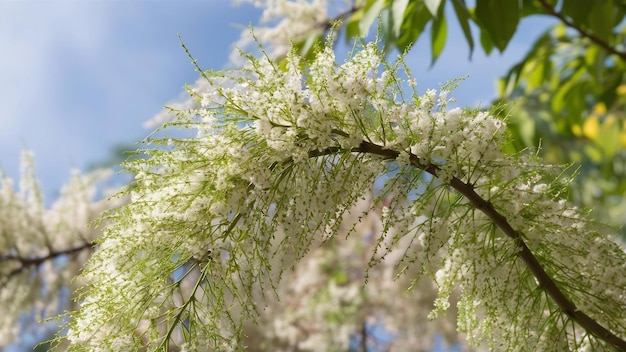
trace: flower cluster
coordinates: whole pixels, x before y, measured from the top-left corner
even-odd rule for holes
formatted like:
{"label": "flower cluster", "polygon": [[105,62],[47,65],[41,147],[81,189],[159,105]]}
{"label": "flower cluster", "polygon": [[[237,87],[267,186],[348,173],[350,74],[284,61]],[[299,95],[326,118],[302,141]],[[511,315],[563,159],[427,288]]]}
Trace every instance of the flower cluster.
{"label": "flower cluster", "polygon": [[[364,44],[343,63],[337,63],[330,44],[320,49],[311,63],[290,52],[283,68],[266,58],[247,57],[251,65],[239,72],[206,72],[204,89],[191,90],[201,108],[179,112],[179,119],[168,125],[196,128],[196,137],[162,140],[162,147],[145,150],[149,157],[126,165],[137,176],[135,185],[127,190],[132,203],[110,213],[100,247],[87,265],[85,277],[91,281],[82,293],[84,302],[67,332],[74,350],[105,350],[158,349],[170,346],[216,350],[239,349],[244,322],[257,317],[271,295],[283,293],[278,287],[285,272],[318,245],[333,242],[339,233],[351,236],[357,226],[346,229],[344,219],[368,194],[373,184],[380,184],[381,199],[392,196],[393,202],[382,209],[380,230],[369,251],[368,266],[387,265],[386,277],[408,275],[411,282],[425,275],[433,278],[440,293],[432,316],[449,308],[449,296],[459,289],[459,323],[476,344],[485,340],[498,350],[513,350],[525,345],[550,350],[583,346],[604,347],[603,342],[577,323],[578,308],[618,335],[626,335],[624,307],[626,255],[616,245],[583,220],[579,211],[558,200],[559,182],[545,182],[551,176],[531,159],[507,155],[500,149],[504,136],[504,123],[486,112],[448,108],[448,92],[406,93],[412,79],[400,77],[402,61],[386,62],[376,43]],[[338,291],[354,295],[348,287],[327,287],[330,299]],[[276,338],[290,339],[289,319],[282,321],[285,335]],[[321,317],[338,313],[320,309]],[[566,303],[552,300],[561,293]],[[564,304],[577,308],[563,312]]]}
{"label": "flower cluster", "polygon": [[98,218],[103,210],[111,204],[101,201],[95,201],[96,186],[110,175],[110,171],[100,170],[85,175],[74,171],[70,180],[63,188],[58,199],[47,209],[38,183],[35,177],[33,156],[32,152],[24,152],[22,159],[21,179],[17,190],[10,178],[3,176],[0,180],[0,304],[3,308],[0,320],[0,348],[16,341],[20,332],[29,331],[39,335],[43,329],[54,330],[55,324],[42,326],[37,323],[72,307],[68,291],[72,291],[77,285],[72,281],[91,252],[92,241],[99,236],[100,230],[93,228],[88,228],[88,224]]}
{"label": "flower cluster", "polygon": [[[236,48],[247,49],[252,45],[256,46],[256,40],[265,43],[269,46],[269,53],[271,57],[280,57],[286,55],[290,48],[290,43],[294,40],[302,40],[313,31],[322,31],[329,20],[328,14],[329,0],[314,0],[310,1],[304,0],[242,0],[238,2],[248,2],[263,10],[259,24],[255,26],[254,36],[247,30],[241,32],[241,37],[235,44]],[[236,50],[231,55],[230,63],[240,63],[241,58]]]}

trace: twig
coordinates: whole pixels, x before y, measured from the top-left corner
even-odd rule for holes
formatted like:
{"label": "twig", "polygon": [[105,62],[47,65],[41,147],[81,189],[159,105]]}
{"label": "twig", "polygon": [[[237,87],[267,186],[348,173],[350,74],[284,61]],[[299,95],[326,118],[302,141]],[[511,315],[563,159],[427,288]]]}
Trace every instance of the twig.
{"label": "twig", "polygon": [[95,244],[91,242],[86,242],[76,246],[61,250],[52,250],[46,255],[35,257],[31,257],[9,254],[0,254],[0,262],[18,262],[20,265],[16,268],[10,271],[8,275],[1,279],[0,284],[0,290],[4,287],[11,277],[18,275],[29,267],[38,266],[47,261],[52,260],[60,256],[72,254],[87,249],[91,249]]}
{"label": "twig", "polygon": [[610,53],[614,54],[618,56],[623,60],[626,60],[626,52],[620,51],[610,45],[602,39],[582,28],[567,18],[563,14],[559,12],[545,0],[538,0],[541,5],[542,5],[549,15],[554,17],[558,19],[563,23],[569,27],[575,30],[583,37],[587,38],[601,47]]}
{"label": "twig", "polygon": [[[517,254],[523,261],[537,280],[540,288],[556,303],[560,310],[587,331],[622,351],[626,351],[626,341],[619,337],[577,308],[575,304],[565,295],[552,279],[526,244],[518,231],[513,228],[505,217],[497,211],[491,203],[476,193],[472,184],[465,182],[454,176],[449,183],[451,187],[463,195],[480,211],[489,217],[495,225],[509,237],[514,240],[519,250]],[[352,148],[351,152],[375,154],[389,160],[394,160],[401,154],[397,151],[365,141],[357,147]],[[438,178],[441,170],[437,165],[427,162],[413,154],[409,154],[411,165],[427,172]],[[309,156],[313,157],[336,153],[343,150],[339,147],[332,147],[321,150],[310,151]]]}

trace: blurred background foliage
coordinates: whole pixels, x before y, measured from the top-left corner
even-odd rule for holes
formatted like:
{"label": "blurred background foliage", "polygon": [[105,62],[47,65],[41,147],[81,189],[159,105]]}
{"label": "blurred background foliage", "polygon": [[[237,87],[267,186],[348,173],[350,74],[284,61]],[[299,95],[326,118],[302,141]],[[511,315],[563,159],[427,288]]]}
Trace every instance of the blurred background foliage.
{"label": "blurred background foliage", "polygon": [[[532,16],[549,16],[557,21],[529,46],[527,54],[498,81],[499,91],[494,106],[500,106],[499,113],[508,119],[510,132],[515,138],[511,147],[518,151],[529,149],[534,150],[549,163],[568,167],[568,172],[577,175],[570,187],[570,198],[581,207],[593,209],[593,217],[609,224],[622,227],[622,237],[626,240],[626,66],[626,27],[624,23],[626,1],[614,0],[522,0],[518,1],[484,0],[469,1],[461,0],[356,0],[348,12],[339,14],[334,20],[340,20],[339,33],[349,40],[355,37],[366,37],[377,25],[387,51],[406,51],[422,36],[430,36],[431,60],[434,65],[446,44],[448,22],[457,21],[463,32],[470,56],[477,47],[488,55],[495,51],[504,52],[522,20]],[[333,20],[297,39],[301,54],[312,57],[314,44],[324,40]]]}

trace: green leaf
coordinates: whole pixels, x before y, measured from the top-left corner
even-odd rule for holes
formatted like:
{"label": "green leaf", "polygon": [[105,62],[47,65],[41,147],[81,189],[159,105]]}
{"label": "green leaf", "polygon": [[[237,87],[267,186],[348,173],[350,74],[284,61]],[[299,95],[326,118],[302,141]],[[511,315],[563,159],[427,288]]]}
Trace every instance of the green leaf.
{"label": "green leaf", "polygon": [[431,65],[435,65],[434,64],[444,48],[447,36],[447,27],[446,18],[443,12],[443,7],[441,7],[440,15],[435,18],[433,22],[431,33],[431,44],[432,58]]}
{"label": "green leaf", "polygon": [[481,30],[480,33],[480,41],[484,51],[486,55],[489,55],[493,49],[494,45],[494,44],[490,36],[485,30]]}
{"label": "green leaf", "polygon": [[580,25],[586,25],[588,19],[593,7],[598,1],[594,0],[594,1],[567,0],[566,0],[564,0],[561,9],[561,13],[572,19],[576,23]]}
{"label": "green leaf", "polygon": [[513,93],[518,83],[519,77],[523,68],[523,63],[518,63],[511,68],[504,77],[497,80],[498,94],[499,98],[505,98]]}
{"label": "green leaf", "polygon": [[503,52],[517,29],[520,17],[520,9],[517,1],[489,0],[477,0],[475,14],[481,29],[487,32],[490,37],[492,42],[499,51]]}
{"label": "green leaf", "polygon": [[[567,120],[572,121],[579,120],[586,108],[585,97],[588,94],[589,90],[588,84],[582,78],[586,72],[585,67],[580,62],[576,64],[576,68],[573,74],[565,80],[561,81],[561,85],[557,89],[551,103],[552,110],[557,114],[564,116],[567,116]],[[562,119],[556,122],[568,122]]]}
{"label": "green leaf", "polygon": [[379,15],[378,22],[378,27],[379,35],[381,35],[385,38],[384,49],[386,52],[392,46],[392,42],[395,41],[396,36],[393,31],[393,21],[392,17],[391,8],[386,7],[381,10]]}
{"label": "green leaf", "polygon": [[371,0],[366,3],[364,9],[364,13],[362,18],[359,24],[359,36],[364,37],[368,35],[369,29],[384,7],[385,1],[383,0]]}
{"label": "green leaf", "polygon": [[345,25],[346,29],[346,41],[348,42],[352,41],[355,37],[359,37],[361,33],[360,32],[360,22],[363,17],[364,12],[364,8],[362,6],[349,17]]}
{"label": "green leaf", "polygon": [[528,73],[525,78],[526,78],[526,84],[525,91],[529,92],[539,87],[543,82],[547,75],[546,73],[550,71],[550,61],[543,59],[533,59],[533,60],[526,62],[525,69]]}
{"label": "green leaf", "polygon": [[[552,73],[552,63],[549,59],[553,53],[554,47],[550,33],[550,29],[548,29],[538,38],[524,58],[518,63],[513,66],[505,76],[505,84],[503,84],[500,94],[507,95],[514,91],[517,87],[520,81],[530,80],[529,84],[526,88],[526,92],[549,80]],[[530,67],[532,65],[541,65],[542,73],[538,76]]]}
{"label": "green leaf", "polygon": [[439,9],[441,5],[442,0],[423,0],[424,3],[426,7],[429,11],[434,18],[438,15]]}
{"label": "green leaf", "polygon": [[[543,15],[547,14],[545,7],[538,1],[520,1],[521,5],[521,12],[520,17],[523,18],[528,16],[537,15]],[[553,7],[556,1],[548,1]]]}
{"label": "green leaf", "polygon": [[406,51],[405,50],[416,41],[423,32],[426,25],[433,17],[422,1],[410,1],[405,12],[405,18],[401,27],[400,34],[395,45],[400,52]]}
{"label": "green leaf", "polygon": [[474,42],[469,23],[470,14],[463,0],[451,0],[458,20],[470,49],[469,58],[471,59],[474,47]]}
{"label": "green leaf", "polygon": [[322,32],[316,31],[308,35],[308,36],[303,43],[300,49],[300,54],[304,57],[308,59],[312,59],[314,55],[313,54],[313,49],[316,44],[322,44]]}
{"label": "green leaf", "polygon": [[614,123],[609,123],[606,121],[600,126],[599,135],[601,138],[596,138],[595,143],[602,149],[605,160],[610,160],[614,158],[620,148],[620,130],[618,126]]}
{"label": "green leaf", "polygon": [[[323,45],[323,31],[318,30],[311,33],[305,38],[299,41],[292,43],[293,47],[300,55],[309,60],[312,60],[316,54],[314,49],[318,45]],[[279,61],[278,65],[281,70],[286,70],[287,61],[287,57],[282,57]]]}
{"label": "green leaf", "polygon": [[585,144],[584,149],[585,153],[590,160],[595,163],[601,163],[603,159],[603,154],[601,149],[599,146],[592,144]]}
{"label": "green leaf", "polygon": [[589,18],[588,25],[592,32],[598,37],[606,41],[610,41],[613,35],[614,17],[614,7],[612,1],[608,0],[595,0],[593,10],[588,14]]}
{"label": "green leaf", "polygon": [[404,20],[404,16],[408,6],[409,0],[396,0],[392,2],[391,11],[391,15],[393,34],[394,38],[398,38],[400,35],[400,30]]}

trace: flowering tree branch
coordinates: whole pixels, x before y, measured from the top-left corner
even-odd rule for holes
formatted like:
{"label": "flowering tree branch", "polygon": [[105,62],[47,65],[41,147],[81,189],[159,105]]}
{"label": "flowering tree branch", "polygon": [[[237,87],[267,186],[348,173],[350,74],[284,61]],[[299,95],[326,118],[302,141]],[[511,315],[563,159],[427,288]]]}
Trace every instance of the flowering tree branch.
{"label": "flowering tree branch", "polygon": [[47,330],[51,326],[39,322],[57,315],[62,311],[73,308],[70,295],[63,293],[74,289],[76,282],[72,280],[78,273],[92,248],[93,241],[100,233],[99,229],[87,227],[89,223],[97,218],[106,207],[115,203],[94,200],[97,185],[110,176],[109,170],[96,170],[85,175],[75,171],[60,192],[59,197],[49,207],[45,205],[40,187],[35,177],[34,158],[32,152],[24,151],[22,157],[19,186],[15,188],[13,179],[0,175],[0,306],[4,307],[0,322],[0,349],[18,340],[20,335],[27,331]]}
{"label": "flowering tree branch", "polygon": [[[506,217],[497,211],[491,203],[480,196],[475,190],[472,184],[463,181],[453,175],[449,182],[450,186],[462,194],[478,209],[486,214],[498,228],[514,241],[519,250],[518,254],[535,276],[539,285],[554,301],[563,312],[577,322],[581,327],[621,350],[626,350],[626,340],[619,337],[593,319],[584,312],[579,310],[576,306],[564,293],[545,270],[542,265],[525,243],[520,233],[511,226]],[[352,152],[373,154],[381,156],[389,160],[396,160],[401,153],[363,140],[359,146],[351,149]],[[440,169],[437,165],[426,162],[414,154],[410,154],[411,165],[425,171],[438,178]],[[339,148],[330,148],[320,153],[318,152],[311,153],[311,157],[327,154],[333,154],[339,152]]]}
{"label": "flowering tree branch", "polygon": [[2,277],[2,281],[0,281],[0,290],[4,287],[13,276],[18,275],[24,271],[41,265],[46,262],[51,261],[59,257],[73,254],[87,250],[90,251],[93,249],[93,243],[89,242],[84,242],[83,244],[79,244],[65,249],[49,249],[47,254],[39,256],[24,256],[13,254],[0,254],[0,263],[6,266],[15,266],[14,263],[17,263],[17,267],[14,268]]}
{"label": "flowering tree branch", "polygon": [[[168,125],[197,129],[195,138],[166,139],[164,149],[146,150],[151,157],[127,163],[127,168],[136,175],[137,186],[126,191],[133,201],[109,214],[103,237],[84,271],[91,284],[78,294],[84,300],[80,311],[75,314],[68,333],[74,351],[101,348],[117,350],[152,349],[173,345],[193,350],[199,346],[219,350],[240,347],[243,322],[258,317],[258,304],[277,287],[286,265],[301,260],[316,243],[330,241],[340,233],[342,220],[378,180],[387,179],[380,188],[383,197],[394,194],[394,202],[381,211],[382,230],[371,253],[370,267],[393,259],[395,275],[404,275],[411,266],[433,278],[439,292],[431,317],[448,309],[453,288],[460,287],[457,324],[473,344],[487,341],[495,350],[510,350],[522,346],[538,350],[566,350],[583,348],[623,347],[626,328],[624,299],[626,259],[624,251],[588,223],[581,212],[558,197],[564,184],[530,156],[504,154],[505,123],[486,112],[448,108],[448,90],[417,95],[414,78],[400,78],[399,71],[409,72],[401,58],[389,64],[376,43],[365,44],[342,64],[337,64],[330,42],[309,63],[291,51],[283,69],[264,56],[258,59],[248,55],[249,67],[237,72],[201,72],[207,83],[202,89],[189,90],[201,108],[179,112],[178,119]],[[180,273],[192,259],[198,262],[198,275],[185,274],[192,289],[185,291]],[[210,250],[210,260],[202,260]]]}

